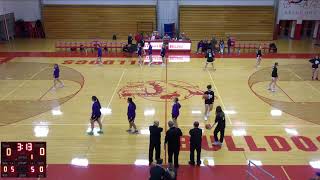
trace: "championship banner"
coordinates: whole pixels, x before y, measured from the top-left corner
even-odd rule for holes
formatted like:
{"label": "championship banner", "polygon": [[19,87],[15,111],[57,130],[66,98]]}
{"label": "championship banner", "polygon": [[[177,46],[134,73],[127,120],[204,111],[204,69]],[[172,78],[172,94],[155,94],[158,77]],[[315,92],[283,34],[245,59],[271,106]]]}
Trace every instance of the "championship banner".
{"label": "championship banner", "polygon": [[320,0],[280,0],[279,2],[278,17],[278,21],[281,20],[297,20],[299,24],[304,20],[320,20]]}

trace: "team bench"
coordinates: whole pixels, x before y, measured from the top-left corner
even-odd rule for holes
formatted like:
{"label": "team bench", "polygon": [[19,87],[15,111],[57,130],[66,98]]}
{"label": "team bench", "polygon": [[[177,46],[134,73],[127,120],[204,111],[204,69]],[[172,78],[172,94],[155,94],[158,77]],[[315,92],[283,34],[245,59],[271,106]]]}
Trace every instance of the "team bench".
{"label": "team bench", "polygon": [[110,52],[114,51],[117,52],[119,48],[120,49],[119,52],[121,52],[125,44],[124,42],[107,42],[97,41],[94,41],[90,42],[56,42],[55,45],[56,50],[71,51],[83,51],[87,52],[87,50],[91,50],[92,52],[96,50],[97,50],[97,46],[99,45],[106,51]]}

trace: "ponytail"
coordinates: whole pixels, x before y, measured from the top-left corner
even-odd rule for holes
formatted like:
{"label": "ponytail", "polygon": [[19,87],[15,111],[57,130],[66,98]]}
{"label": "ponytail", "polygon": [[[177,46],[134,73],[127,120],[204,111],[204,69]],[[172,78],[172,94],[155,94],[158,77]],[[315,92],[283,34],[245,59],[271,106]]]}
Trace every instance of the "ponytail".
{"label": "ponytail", "polygon": [[136,104],[134,103],[132,98],[130,97],[129,96],[128,101],[129,103],[133,105],[134,105],[135,108],[136,106]]}
{"label": "ponytail", "polygon": [[92,96],[92,99],[93,101],[98,103],[99,109],[101,109],[101,105],[98,98],[96,96]]}
{"label": "ponytail", "polygon": [[99,109],[101,109],[101,105],[97,97],[97,102],[99,106]]}

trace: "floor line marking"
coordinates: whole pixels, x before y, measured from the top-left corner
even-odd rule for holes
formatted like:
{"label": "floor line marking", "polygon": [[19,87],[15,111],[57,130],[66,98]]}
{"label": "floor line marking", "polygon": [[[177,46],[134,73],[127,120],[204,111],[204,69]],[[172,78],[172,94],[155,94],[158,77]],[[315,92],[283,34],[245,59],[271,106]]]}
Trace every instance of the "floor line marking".
{"label": "floor line marking", "polygon": [[[115,90],[114,90],[112,95],[107,105],[107,108],[109,108],[116,92],[119,86],[121,81],[122,81],[124,75],[127,70],[128,69],[123,69],[122,74],[116,86]],[[93,141],[92,142],[89,138],[89,144],[87,150],[85,154],[85,155],[87,158],[90,150],[90,146],[91,147],[94,142],[95,144],[95,140]],[[101,122],[102,123],[105,117],[105,115],[102,115]],[[90,127],[90,122],[89,124],[86,125]],[[104,125],[105,127],[105,124]]]}
{"label": "floor line marking", "polygon": [[288,180],[292,180],[291,179],[286,171],[282,165],[281,168],[285,174]]}
{"label": "floor line marking", "polygon": [[[80,126],[91,125],[87,123],[70,123],[62,124],[64,123],[46,124],[42,124],[28,123],[30,124],[25,123],[23,124],[9,124],[12,126]],[[319,128],[320,126],[320,125],[229,125],[232,127],[288,127],[286,128],[295,127],[304,127]],[[118,123],[116,124],[106,124],[104,125],[113,126],[118,126],[127,125],[129,124],[123,123],[124,124]],[[179,125],[179,127],[193,127],[193,125]],[[2,123],[0,123],[0,127],[2,125],[6,125],[8,124]],[[136,124],[140,126],[145,126],[145,124]]]}
{"label": "floor line marking", "polygon": [[304,84],[305,83],[320,94],[320,90],[319,90],[316,88],[311,84],[307,81],[304,81],[304,79],[296,73],[290,69],[287,69],[295,75],[295,76],[301,80],[303,80]]}
{"label": "floor line marking", "polygon": [[44,67],[46,68],[42,68],[39,72],[37,72],[30,77],[30,78],[25,80],[21,83],[14,89],[7,94],[1,98],[0,99],[1,102],[3,100],[12,94],[27,83],[28,82],[30,81],[39,74],[45,70],[49,68],[50,67]]}
{"label": "floor line marking", "polygon": [[[114,97],[117,91],[117,89],[118,89],[123,78],[125,73],[126,73],[127,69],[123,69],[122,74],[117,84],[115,89],[114,90],[112,95],[107,105],[107,108],[109,108]],[[103,115],[101,119],[101,121],[102,123],[105,117],[105,115]]]}
{"label": "floor line marking", "polygon": [[50,88],[38,99],[40,100],[48,94],[54,87],[54,85],[50,86]]}
{"label": "floor line marking", "polygon": [[281,88],[279,84],[276,84],[276,85],[278,88],[279,89],[293,102],[295,102],[285,91]]}
{"label": "floor line marking", "polygon": [[[226,110],[225,106],[219,92],[217,87],[216,86],[212,77],[211,73],[207,70],[208,73],[212,82],[216,92],[217,92],[217,95],[221,102],[222,107],[225,111]],[[232,124],[232,122],[228,114],[226,114],[228,120],[230,124],[231,126]]]}

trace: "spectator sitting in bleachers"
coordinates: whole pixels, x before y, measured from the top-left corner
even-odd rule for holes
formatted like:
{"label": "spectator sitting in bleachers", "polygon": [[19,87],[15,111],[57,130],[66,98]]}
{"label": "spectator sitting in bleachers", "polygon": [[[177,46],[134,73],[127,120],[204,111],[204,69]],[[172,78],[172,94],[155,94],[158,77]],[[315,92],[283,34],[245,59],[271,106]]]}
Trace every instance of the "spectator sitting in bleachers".
{"label": "spectator sitting in bleachers", "polygon": [[161,39],[161,38],[158,32],[156,32],[155,37],[155,39]]}
{"label": "spectator sitting in bleachers", "polygon": [[164,34],[166,35],[163,37],[164,42],[166,40],[170,40],[170,36],[168,34]]}
{"label": "spectator sitting in bleachers", "polygon": [[151,38],[150,34],[148,33],[147,32],[143,38],[144,39],[150,40]]}
{"label": "spectator sitting in bleachers", "polygon": [[156,35],[153,31],[151,38],[149,39],[152,41],[156,39]]}
{"label": "spectator sitting in bleachers", "polygon": [[138,33],[138,31],[135,36],[136,45],[137,44],[143,39],[143,37],[142,33]]}
{"label": "spectator sitting in bleachers", "polygon": [[170,37],[168,34],[164,34],[166,35],[162,38],[164,44],[167,45],[169,43]]}
{"label": "spectator sitting in bleachers", "polygon": [[131,45],[127,44],[124,46],[123,47],[123,52],[129,52],[129,49]]}
{"label": "spectator sitting in bleachers", "polygon": [[270,44],[269,45],[269,53],[274,52],[272,53],[277,53],[277,48],[275,44],[276,43],[272,43]]}
{"label": "spectator sitting in bleachers", "polygon": [[123,52],[130,53],[131,54],[136,51],[137,47],[137,45],[133,44],[127,44],[122,48]]}

